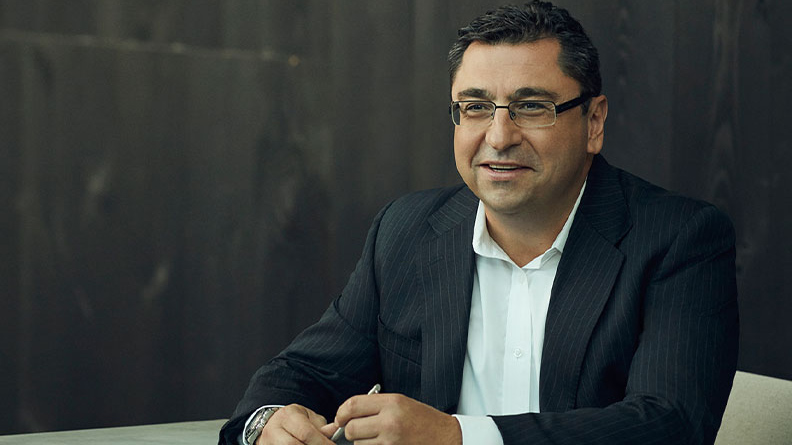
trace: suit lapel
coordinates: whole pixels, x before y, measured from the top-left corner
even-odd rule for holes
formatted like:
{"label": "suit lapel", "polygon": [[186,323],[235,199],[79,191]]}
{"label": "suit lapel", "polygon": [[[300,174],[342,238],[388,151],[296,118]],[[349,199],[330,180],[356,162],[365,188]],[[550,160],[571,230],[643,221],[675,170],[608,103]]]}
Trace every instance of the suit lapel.
{"label": "suit lapel", "polygon": [[460,392],[467,339],[473,277],[474,256],[471,243],[478,199],[467,188],[463,188],[428,219],[437,235],[423,245],[418,258],[421,284],[425,295],[424,305],[425,313],[422,340],[421,400],[445,412],[455,412]]}
{"label": "suit lapel", "polygon": [[553,286],[547,318],[540,376],[540,411],[563,411],[574,408],[580,375],[586,350],[597,321],[609,297],[623,262],[623,255],[615,246],[629,229],[631,223],[628,210],[616,171],[600,157],[596,156],[590,172],[584,194],[569,235]]}

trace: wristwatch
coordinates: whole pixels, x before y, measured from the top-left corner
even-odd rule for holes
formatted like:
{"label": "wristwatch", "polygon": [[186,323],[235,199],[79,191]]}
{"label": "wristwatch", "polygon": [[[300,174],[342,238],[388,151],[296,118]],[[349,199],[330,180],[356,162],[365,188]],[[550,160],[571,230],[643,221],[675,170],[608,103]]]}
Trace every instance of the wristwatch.
{"label": "wristwatch", "polygon": [[245,442],[250,445],[253,445],[268,421],[279,408],[280,407],[270,407],[258,412],[248,425],[248,426],[244,433]]}

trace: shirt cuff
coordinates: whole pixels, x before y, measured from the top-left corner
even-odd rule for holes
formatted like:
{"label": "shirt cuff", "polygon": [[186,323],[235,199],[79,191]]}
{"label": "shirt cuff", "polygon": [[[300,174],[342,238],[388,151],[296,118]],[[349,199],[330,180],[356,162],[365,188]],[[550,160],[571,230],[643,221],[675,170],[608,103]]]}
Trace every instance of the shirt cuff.
{"label": "shirt cuff", "polygon": [[264,405],[253,412],[246,421],[241,433],[238,437],[238,445],[253,445],[248,443],[245,439],[245,433],[247,430],[250,423],[257,414],[264,410],[268,408],[282,407],[282,405]]}
{"label": "shirt cuff", "polygon": [[485,416],[480,416],[458,415],[454,415],[460,426],[462,433],[462,445],[482,444],[503,445],[503,439],[497,426],[492,418]]}

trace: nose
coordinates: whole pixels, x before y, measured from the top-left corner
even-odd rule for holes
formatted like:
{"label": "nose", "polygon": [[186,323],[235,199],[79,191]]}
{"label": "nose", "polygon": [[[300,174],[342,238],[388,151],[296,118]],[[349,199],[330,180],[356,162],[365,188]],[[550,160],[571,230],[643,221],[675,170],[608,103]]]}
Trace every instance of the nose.
{"label": "nose", "polygon": [[497,150],[502,150],[519,144],[521,139],[520,129],[511,118],[509,114],[510,110],[497,108],[492,121],[487,129],[485,140],[489,146]]}

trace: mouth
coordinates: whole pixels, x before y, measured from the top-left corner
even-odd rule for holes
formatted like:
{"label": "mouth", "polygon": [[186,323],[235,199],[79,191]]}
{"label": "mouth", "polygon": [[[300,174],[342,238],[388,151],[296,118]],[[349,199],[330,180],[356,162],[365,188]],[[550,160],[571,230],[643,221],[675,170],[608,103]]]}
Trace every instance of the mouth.
{"label": "mouth", "polygon": [[524,167],[519,166],[515,165],[503,165],[489,164],[485,164],[488,168],[496,172],[508,172],[516,170]]}
{"label": "mouth", "polygon": [[528,167],[520,165],[512,164],[501,164],[487,163],[483,163],[479,165],[494,172],[499,173],[507,173],[512,172],[523,169],[527,169]]}

